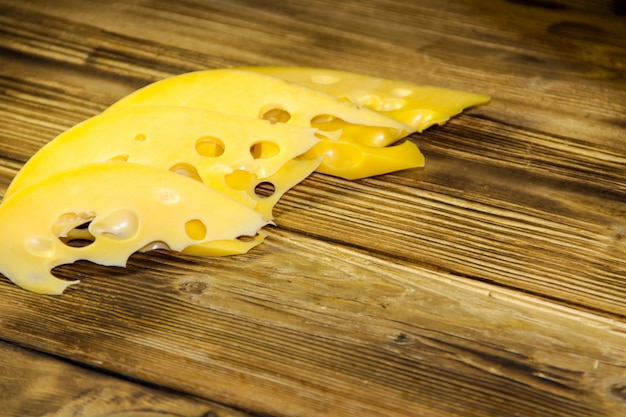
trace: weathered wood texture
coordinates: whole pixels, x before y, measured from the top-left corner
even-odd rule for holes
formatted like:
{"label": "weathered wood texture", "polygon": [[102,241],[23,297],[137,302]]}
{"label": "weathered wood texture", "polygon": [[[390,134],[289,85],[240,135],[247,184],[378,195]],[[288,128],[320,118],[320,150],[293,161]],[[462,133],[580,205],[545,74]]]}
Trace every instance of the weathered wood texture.
{"label": "weathered wood texture", "polygon": [[[301,65],[329,67],[490,94],[494,99],[488,106],[471,110],[446,124],[412,136],[427,157],[427,167],[353,182],[315,174],[287,194],[275,209],[277,228],[269,230],[268,241],[244,257],[201,259],[160,252],[133,256],[127,269],[101,267],[84,262],[58,268],[59,276],[84,280],[61,297],[41,297],[0,280],[0,338],[172,391],[150,391],[110,377],[97,377],[88,385],[93,392],[163,398],[190,409],[182,415],[200,415],[187,394],[268,416],[618,416],[626,414],[626,86],[626,20],[619,2],[575,1],[295,1],[137,1],[96,4],[77,0],[0,2],[0,196],[21,164],[55,135],[101,110],[133,89],[165,76],[198,69],[244,65]],[[11,405],[15,411],[30,397],[37,400],[34,416],[67,409],[44,404],[40,375],[16,353],[5,347],[0,370],[22,371],[21,387]],[[71,406],[88,398],[58,386],[52,388]],[[67,364],[50,365],[53,386],[60,371],[80,375],[86,371],[64,370]],[[10,386],[11,376],[2,371],[0,386]],[[238,415],[221,409],[215,415]]]}
{"label": "weathered wood texture", "polygon": [[250,415],[196,399],[188,398],[159,389],[147,387],[88,369],[45,355],[0,342],[0,353],[2,357],[0,364],[0,411],[2,416],[29,417],[50,416],[61,417],[84,416],[151,416],[174,417],[180,416],[197,417],[245,417]]}

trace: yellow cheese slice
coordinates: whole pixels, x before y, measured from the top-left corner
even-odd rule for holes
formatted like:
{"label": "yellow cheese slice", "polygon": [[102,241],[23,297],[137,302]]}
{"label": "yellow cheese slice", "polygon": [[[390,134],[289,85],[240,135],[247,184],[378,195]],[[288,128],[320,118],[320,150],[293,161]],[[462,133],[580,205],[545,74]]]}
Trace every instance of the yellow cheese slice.
{"label": "yellow cheese slice", "polygon": [[[315,135],[315,129],[271,123],[263,120],[249,119],[214,112],[199,108],[161,106],[128,108],[101,114],[85,121],[62,133],[39,150],[21,169],[11,183],[5,195],[6,199],[27,185],[36,183],[51,175],[86,163],[116,160],[155,166],[195,178],[251,207],[255,207],[259,200],[258,195],[230,187],[226,179],[236,171],[244,171],[258,179],[271,182],[273,177],[287,162],[309,150],[320,141]],[[287,189],[279,189],[276,195],[282,195]],[[294,178],[296,184],[304,178]],[[271,217],[271,210],[265,210],[266,214]]]}
{"label": "yellow cheese slice", "polygon": [[[195,107],[246,117],[257,118],[299,126],[318,128],[324,137],[325,146],[318,148],[320,152],[308,153],[315,158],[329,153],[346,160],[357,159],[350,153],[342,156],[342,152],[352,149],[339,145],[335,148],[333,144],[339,139],[372,147],[384,147],[405,137],[413,128],[373,110],[342,102],[331,95],[270,76],[250,71],[221,69],[187,73],[158,81],[132,93],[111,106],[107,111],[114,111],[123,108],[152,105],[171,105]],[[319,169],[326,173],[347,178],[358,178],[345,164],[340,174],[322,160]],[[407,161],[400,161],[397,168],[389,165],[385,170],[378,169],[376,173],[381,174],[399,169],[407,165]],[[360,171],[361,167],[355,167],[355,171]]]}
{"label": "yellow cheese slice", "polygon": [[490,100],[490,96],[448,89],[374,77],[368,75],[344,71],[317,68],[299,67],[243,67],[237,69],[257,72],[269,75],[328,93],[343,101],[350,102],[382,113],[412,127],[412,131],[419,132],[435,124],[441,125],[455,115],[470,107],[487,104]]}
{"label": "yellow cheese slice", "polygon": [[224,240],[220,240],[193,245],[186,247],[182,252],[186,254],[201,256],[228,256],[244,254],[264,241],[266,234],[261,231],[254,236],[246,236],[236,239]]}
{"label": "yellow cheese slice", "polygon": [[328,142],[323,142],[315,146],[310,152],[311,156],[325,155],[323,164],[318,167],[317,172],[329,174],[352,180],[384,174],[400,170],[422,167],[425,163],[424,157],[416,145],[410,141],[406,141],[401,144],[381,148],[364,146],[348,141],[340,141],[332,144],[332,148],[327,146]]}
{"label": "yellow cheese slice", "polygon": [[256,72],[227,69],[218,69],[186,73],[161,80],[137,90],[110,106],[107,111],[128,107],[151,105],[172,105],[203,108],[224,113],[285,123],[308,128],[318,120],[339,119],[346,123],[360,126],[360,134],[363,140],[380,141],[383,136],[391,143],[405,136],[410,129],[407,125],[368,109],[341,102],[331,95]]}
{"label": "yellow cheese slice", "polygon": [[[240,236],[253,236],[268,223],[256,212],[225,195],[198,182],[165,170],[129,163],[109,162],[98,164],[90,164],[55,174],[34,185],[24,188],[0,204],[0,239],[3,243],[0,259],[0,273],[23,288],[43,294],[60,294],[69,286],[78,282],[59,279],[49,272],[56,266],[82,260],[110,266],[124,266],[129,255],[160,241],[173,250],[181,251],[191,245],[223,240],[234,240]],[[87,245],[76,247],[66,239],[73,231],[81,231],[88,236]],[[80,229],[83,224],[88,224],[87,229]]]}

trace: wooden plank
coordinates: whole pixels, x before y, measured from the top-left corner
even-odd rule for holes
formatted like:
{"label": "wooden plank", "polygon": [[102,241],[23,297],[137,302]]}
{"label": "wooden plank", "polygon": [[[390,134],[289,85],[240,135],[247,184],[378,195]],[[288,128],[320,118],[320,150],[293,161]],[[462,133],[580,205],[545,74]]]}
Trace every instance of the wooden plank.
{"label": "wooden plank", "polygon": [[623,277],[626,270],[626,246],[624,240],[626,206],[624,194],[609,194],[590,188],[585,190],[576,184],[568,184],[515,170],[503,171],[498,167],[476,163],[468,164],[460,159],[428,153],[431,168],[352,183],[314,175],[286,195],[277,210],[277,220],[283,227],[425,265],[540,295],[558,302],[624,317],[624,293]]}
{"label": "wooden plank", "polygon": [[[79,1],[67,1],[53,5],[43,2],[34,7],[13,0],[16,6],[5,10],[7,32],[19,34],[34,12],[44,23],[34,38],[55,41],[53,59],[68,60],[75,56],[74,63],[127,75],[153,78],[188,70],[232,65],[293,63],[348,69],[358,68],[364,72],[414,81],[490,93],[495,97],[489,110],[500,119],[513,120],[531,129],[580,138],[600,144],[609,137],[613,146],[619,146],[625,86],[619,80],[624,75],[622,21],[617,17],[603,13],[589,13],[589,9],[608,10],[612,4],[563,4],[563,8],[551,11],[502,1],[489,3],[468,1],[443,7],[440,2],[387,2],[377,1],[305,3],[214,2],[209,7],[203,2],[189,1],[159,6],[146,7],[129,2],[116,8],[91,6]],[[52,55],[45,43],[21,42],[13,47],[31,54]],[[297,30],[289,26],[293,15],[300,16]],[[588,122],[590,117],[595,118],[593,127]],[[255,39],[254,48],[250,48],[250,39]],[[140,22],[129,26],[126,21]]]}
{"label": "wooden plank", "polygon": [[[400,1],[379,0],[258,2],[253,0],[101,3],[3,0],[0,13],[0,196],[21,164],[55,135],[105,108],[116,99],[146,83],[179,72],[232,65],[277,64],[324,66],[492,94],[493,102],[413,138],[427,156],[426,168],[352,182],[315,174],[285,196],[276,209],[278,228],[272,230],[267,242],[247,256],[224,259],[199,259],[164,253],[135,255],[126,270],[81,263],[57,269],[59,276],[85,281],[62,297],[37,297],[0,279],[0,338],[131,378],[266,415],[505,416],[509,415],[576,416],[619,416],[626,413],[625,331],[626,215],[626,143],[623,139],[626,89],[624,67],[623,17],[615,16],[612,1]],[[107,405],[120,395],[126,408],[153,397],[161,404],[197,407],[195,401],[99,377],[92,390],[60,410],[72,412],[89,405],[99,392]],[[45,389],[26,391],[26,379],[42,380],[35,367],[4,362],[12,372],[23,372],[21,395],[10,404],[19,411],[27,397],[50,397]],[[83,382],[83,373],[58,362],[53,373],[69,372]],[[67,399],[80,384],[65,389],[55,384],[54,392]]]}
{"label": "wooden plank", "polygon": [[188,393],[271,415],[378,415],[395,416],[476,415],[609,416],[625,410],[620,393],[625,383],[626,333],[625,323],[555,306],[532,297],[441,272],[434,272],[400,260],[369,255],[360,251],[277,230],[259,250],[242,257],[215,259],[193,259],[166,254],[136,255],[126,270],[78,264],[58,269],[60,277],[82,277],[82,283],[61,297],[44,297],[27,292],[5,282],[0,282],[0,317],[4,338],[41,350]]}
{"label": "wooden plank", "polygon": [[3,416],[33,417],[46,415],[58,417],[120,415],[150,415],[192,417],[244,417],[249,415],[219,405],[132,382],[127,381],[48,356],[0,341],[0,410]]}

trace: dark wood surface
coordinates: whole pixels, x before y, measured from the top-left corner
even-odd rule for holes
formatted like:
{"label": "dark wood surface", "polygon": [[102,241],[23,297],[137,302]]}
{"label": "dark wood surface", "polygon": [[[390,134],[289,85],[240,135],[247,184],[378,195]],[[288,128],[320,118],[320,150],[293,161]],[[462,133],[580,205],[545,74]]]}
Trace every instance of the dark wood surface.
{"label": "dark wood surface", "polygon": [[327,67],[492,95],[492,102],[412,137],[426,156],[426,167],[352,182],[315,173],[286,194],[275,209],[277,227],[269,228],[266,242],[244,256],[206,259],[161,252],[133,255],[127,268],[108,268],[82,261],[56,269],[58,276],[83,280],[58,298],[27,293],[0,276],[0,416],[72,416],[151,415],[231,417],[248,416],[626,416],[626,18],[621,1],[397,1],[375,0],[343,1],[135,1],[116,2],[0,0],[0,197],[22,164],[55,135],[100,111],[133,90],[161,78],[193,70],[248,65],[282,65]]}

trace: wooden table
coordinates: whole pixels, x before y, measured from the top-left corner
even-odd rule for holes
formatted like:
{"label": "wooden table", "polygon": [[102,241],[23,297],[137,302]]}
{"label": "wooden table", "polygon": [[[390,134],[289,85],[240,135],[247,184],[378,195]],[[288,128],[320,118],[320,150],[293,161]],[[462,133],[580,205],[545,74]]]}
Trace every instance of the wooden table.
{"label": "wooden table", "polygon": [[623,2],[604,0],[464,1],[312,0],[45,1],[0,0],[0,197],[25,161],[56,134],[97,113],[134,89],[164,77],[194,70],[245,65],[305,65],[357,71],[377,76],[489,94],[494,98],[489,106],[472,109],[446,124],[412,136],[427,158],[427,167],[356,181],[315,174],[290,191],[275,208],[276,222],[265,243],[244,256],[203,259],[163,252],[133,255],[127,269],[102,267],[83,261],[56,269],[58,276],[83,280],[60,297],[35,295],[0,278],[0,415],[13,416],[431,416],[626,416],[626,19]]}

